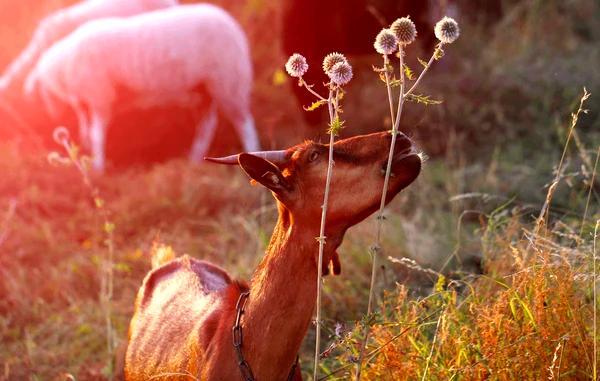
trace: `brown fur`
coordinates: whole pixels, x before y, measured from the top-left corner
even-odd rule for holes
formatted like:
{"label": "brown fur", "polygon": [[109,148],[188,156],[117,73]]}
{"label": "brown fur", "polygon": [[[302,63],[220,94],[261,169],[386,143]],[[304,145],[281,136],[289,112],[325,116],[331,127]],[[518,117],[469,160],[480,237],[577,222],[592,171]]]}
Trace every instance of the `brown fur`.
{"label": "brown fur", "polygon": [[[317,246],[314,239],[318,233],[327,162],[325,145],[308,142],[289,149],[288,162],[277,165],[248,154],[239,155],[239,164],[252,179],[270,189],[277,200],[279,217],[264,259],[255,271],[249,286],[231,280],[225,271],[209,263],[184,256],[162,265],[149,273],[139,291],[129,333],[129,343],[126,356],[125,377],[130,381],[153,379],[185,380],[194,379],[211,381],[240,379],[240,373],[232,343],[232,329],[235,316],[235,306],[240,293],[249,288],[250,294],[242,320],[243,336],[243,352],[257,380],[274,381],[286,379],[310,323],[315,304],[317,273]],[[389,133],[378,133],[341,140],[334,146],[336,163],[332,183],[326,229],[325,263],[331,262],[335,273],[340,266],[337,250],[347,229],[377,210],[383,180],[382,169],[387,159],[387,150],[391,137]],[[417,177],[421,167],[420,158],[414,153],[403,159],[394,161],[388,201]],[[397,157],[413,145],[405,136],[399,136]],[[297,370],[294,380],[301,381],[301,375]]]}

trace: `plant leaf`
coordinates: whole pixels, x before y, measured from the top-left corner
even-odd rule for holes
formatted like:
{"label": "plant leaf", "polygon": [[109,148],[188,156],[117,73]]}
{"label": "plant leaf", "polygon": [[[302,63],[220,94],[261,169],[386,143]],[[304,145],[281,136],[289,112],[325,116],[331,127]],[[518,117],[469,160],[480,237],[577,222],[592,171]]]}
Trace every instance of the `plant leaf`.
{"label": "plant leaf", "polygon": [[343,121],[338,117],[340,116],[336,116],[330,125],[330,127],[327,132],[335,136],[339,136],[339,132],[344,128],[344,125],[345,121]]}
{"label": "plant leaf", "polygon": [[525,315],[534,328],[535,329],[537,330],[537,325],[534,318],[530,308],[529,307],[521,298],[517,296],[517,300],[518,300],[525,314]]}
{"label": "plant leaf", "polygon": [[432,99],[427,95],[409,94],[406,99],[413,102],[420,103],[426,105],[437,105],[443,103],[441,100],[436,100]]}
{"label": "plant leaf", "polygon": [[322,106],[322,105],[327,104],[327,100],[320,100],[315,102],[314,102],[308,107],[303,107],[305,111],[313,111],[317,109]]}
{"label": "plant leaf", "polygon": [[410,80],[414,80],[414,74],[413,72],[408,65],[404,64],[403,63],[403,68],[405,76]]}

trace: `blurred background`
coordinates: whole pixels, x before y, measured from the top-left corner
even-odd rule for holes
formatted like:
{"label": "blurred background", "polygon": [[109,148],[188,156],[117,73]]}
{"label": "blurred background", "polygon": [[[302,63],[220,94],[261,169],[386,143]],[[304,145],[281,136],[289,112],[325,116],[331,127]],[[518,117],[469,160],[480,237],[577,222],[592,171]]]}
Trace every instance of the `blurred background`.
{"label": "blurred background", "polygon": [[[263,149],[282,149],[308,139],[326,141],[327,121],[321,113],[303,111],[311,99],[296,95],[298,88],[283,68],[289,54],[297,51],[307,56],[310,66],[308,80],[320,92],[325,78],[320,68],[323,55],[335,51],[346,53],[355,73],[343,101],[344,137],[390,128],[386,91],[372,67],[383,64],[371,45],[378,30],[406,14],[417,22],[418,40],[407,48],[407,64],[417,73],[421,67],[416,58],[428,59],[434,47],[433,24],[447,12],[458,21],[462,35],[431,68],[418,91],[442,102],[438,105],[406,104],[400,128],[412,137],[429,157],[419,180],[391,203],[384,241],[386,256],[414,258],[420,265],[453,273],[479,273],[484,260],[482,232],[491,212],[516,213],[527,223],[533,220],[544,201],[569,130],[571,112],[575,111],[584,87],[592,93],[566,156],[564,177],[551,206],[558,222],[580,221],[591,186],[590,222],[600,217],[598,179],[590,183],[600,139],[600,43],[600,4],[593,0],[529,0],[394,2],[382,0],[365,1],[215,0],[238,20],[249,38],[254,72],[252,110]],[[105,380],[109,374],[98,293],[100,285],[99,262],[105,251],[101,217],[97,216],[89,191],[74,168],[50,166],[46,159],[48,152],[59,149],[50,138],[56,125],[40,112],[20,109],[17,90],[0,95],[0,380],[63,380],[70,373],[80,380]],[[233,275],[249,279],[267,244],[277,211],[265,190],[251,186],[239,169],[192,164],[186,160],[194,130],[193,118],[188,110],[164,107],[141,111],[124,111],[118,114],[107,135],[108,172],[93,178],[115,225],[116,267],[113,319],[117,345],[124,341],[136,291],[150,266],[147,253],[156,238],[178,251],[223,265]],[[367,249],[373,239],[374,223],[372,217],[349,232],[341,248],[342,276],[326,279],[324,309],[331,330],[337,321],[351,324],[365,312],[370,271]],[[51,12],[74,3],[66,0],[0,0],[0,69],[4,70],[28,43],[40,20]],[[392,289],[398,281],[413,285],[416,294],[432,286],[431,279],[386,261],[381,270],[380,287]],[[209,152],[214,155],[234,154],[243,148],[232,126],[221,121]],[[310,332],[302,357],[308,374],[313,339]],[[63,122],[77,136],[72,115]]]}

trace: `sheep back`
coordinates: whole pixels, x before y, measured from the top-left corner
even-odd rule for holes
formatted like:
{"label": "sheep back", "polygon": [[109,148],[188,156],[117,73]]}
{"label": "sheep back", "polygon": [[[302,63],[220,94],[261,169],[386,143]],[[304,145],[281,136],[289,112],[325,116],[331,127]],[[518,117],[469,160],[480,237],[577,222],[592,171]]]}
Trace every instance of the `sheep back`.
{"label": "sheep back", "polygon": [[7,88],[13,83],[18,84],[28,73],[35,64],[42,53],[53,44],[69,34],[81,25],[91,20],[107,17],[127,17],[145,12],[177,5],[177,0],[89,0],[77,3],[71,6],[54,12],[42,19],[35,31],[31,41],[21,54],[11,63],[0,80],[0,87]]}
{"label": "sheep back", "polygon": [[32,76],[41,81],[60,97],[67,98],[76,97],[78,101],[100,107],[108,107],[116,100],[118,88],[124,88],[142,98],[146,98],[146,104],[161,104],[193,91],[198,85],[204,85],[212,96],[225,103],[234,98],[245,100],[249,98],[252,76],[252,70],[246,37],[238,23],[223,9],[207,4],[181,6],[152,12],[128,18],[114,18],[91,21],[51,47],[41,58]]}

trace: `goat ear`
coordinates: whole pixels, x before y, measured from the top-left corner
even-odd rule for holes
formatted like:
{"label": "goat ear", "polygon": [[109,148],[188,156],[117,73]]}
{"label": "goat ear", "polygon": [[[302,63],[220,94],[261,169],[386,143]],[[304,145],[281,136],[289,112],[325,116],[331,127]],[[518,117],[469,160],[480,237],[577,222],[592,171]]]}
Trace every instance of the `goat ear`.
{"label": "goat ear", "polygon": [[245,153],[241,153],[238,158],[239,164],[249,177],[266,187],[277,194],[283,194],[290,191],[292,188],[291,184],[285,178],[277,166],[269,161],[254,155]]}

